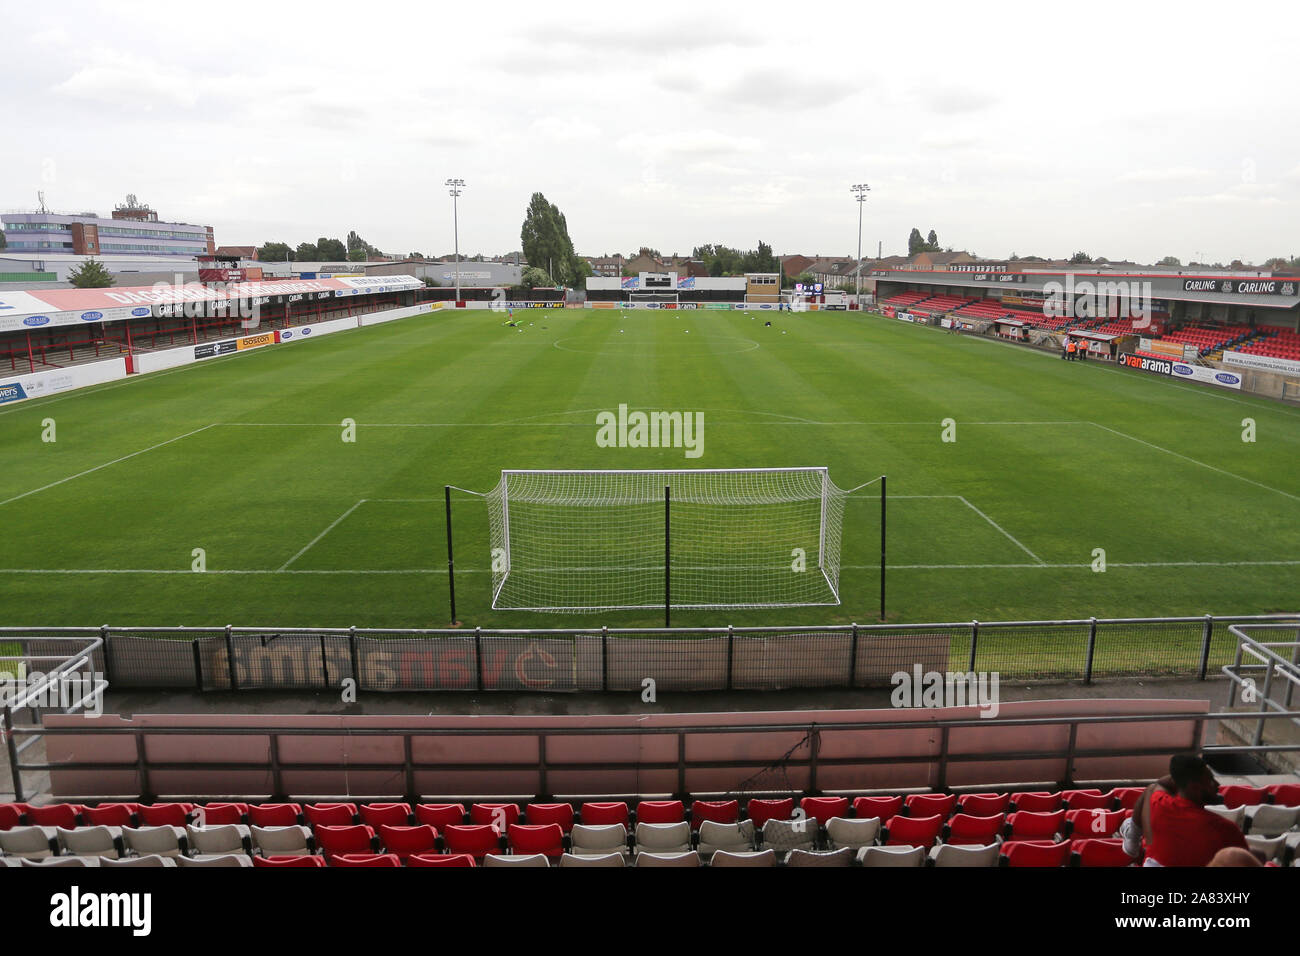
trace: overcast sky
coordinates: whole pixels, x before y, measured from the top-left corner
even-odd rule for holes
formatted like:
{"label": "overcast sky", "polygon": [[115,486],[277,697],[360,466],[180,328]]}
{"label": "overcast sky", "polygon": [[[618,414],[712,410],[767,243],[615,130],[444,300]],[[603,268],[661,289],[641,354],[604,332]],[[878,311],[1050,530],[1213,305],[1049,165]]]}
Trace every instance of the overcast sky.
{"label": "overcast sky", "polygon": [[34,209],[39,188],[54,211],[107,213],[131,191],[169,219],[213,225],[219,245],[343,237],[350,228],[387,252],[444,253],[452,249],[452,210],[444,179],[467,180],[459,211],[461,252],[515,251],[528,196],[540,190],[565,213],[578,252],[594,256],[652,246],[667,254],[710,241],[751,249],[761,238],[781,253],[853,255],[858,222],[850,184],[871,184],[863,228],[863,252],[905,253],[909,229],[936,230],[941,244],[985,256],[1089,254],[1151,262],[1166,255],[1224,261],[1300,254],[1300,125],[1295,104],[1298,4],[1085,4],[1060,13],[1051,4],[732,4],[349,3],[187,4],[118,0],[110,4],[7,4],[3,103],[8,131],[0,157],[0,207]]}

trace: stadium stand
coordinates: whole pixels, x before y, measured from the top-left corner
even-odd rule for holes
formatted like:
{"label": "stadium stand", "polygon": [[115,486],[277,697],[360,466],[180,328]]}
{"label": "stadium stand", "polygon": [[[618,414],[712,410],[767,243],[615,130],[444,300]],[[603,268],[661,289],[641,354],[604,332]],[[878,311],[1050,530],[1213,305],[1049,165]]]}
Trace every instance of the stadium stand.
{"label": "stadium stand", "polygon": [[1197,348],[1199,356],[1206,356],[1213,352],[1235,347],[1248,339],[1254,332],[1249,326],[1200,326],[1190,325],[1165,334],[1161,341],[1193,345]]}
{"label": "stadium stand", "polygon": [[1278,326],[1264,326],[1257,329],[1258,337],[1244,344],[1233,347],[1235,351],[1258,356],[1288,359],[1294,361],[1300,361],[1300,332]]}
{"label": "stadium stand", "polygon": [[[876,795],[818,795],[740,800],[642,800],[631,810],[627,801],[582,802],[478,803],[468,816],[462,803],[357,802],[353,803],[75,804],[0,804],[0,865],[127,866],[312,867],[542,866],[579,867],[658,866],[1044,866],[1113,867],[1139,864],[1124,852],[1118,832],[1144,787],[1123,787],[1108,791],[1086,790]],[[1223,804],[1208,807],[1241,826],[1250,845],[1281,866],[1293,865],[1300,845],[1300,783],[1222,787]],[[489,819],[514,816],[502,834],[490,823],[466,823],[467,816]]]}

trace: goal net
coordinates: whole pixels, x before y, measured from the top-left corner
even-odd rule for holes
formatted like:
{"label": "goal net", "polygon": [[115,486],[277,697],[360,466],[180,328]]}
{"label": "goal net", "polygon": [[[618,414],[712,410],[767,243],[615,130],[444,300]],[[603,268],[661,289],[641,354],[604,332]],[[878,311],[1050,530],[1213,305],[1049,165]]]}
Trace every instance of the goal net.
{"label": "goal net", "polygon": [[539,611],[588,611],[664,607],[667,587],[672,608],[788,607],[839,604],[840,553],[845,493],[832,482],[825,467],[756,469],[621,471],[503,471],[498,486],[487,495],[492,554],[493,608]]}

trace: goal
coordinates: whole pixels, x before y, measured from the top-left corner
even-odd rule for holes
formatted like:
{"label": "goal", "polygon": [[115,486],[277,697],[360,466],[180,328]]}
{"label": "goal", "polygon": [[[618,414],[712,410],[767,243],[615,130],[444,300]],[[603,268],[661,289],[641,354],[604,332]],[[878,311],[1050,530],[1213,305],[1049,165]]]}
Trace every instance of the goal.
{"label": "goal", "polygon": [[492,608],[566,612],[651,608],[747,608],[839,605],[840,548],[846,491],[833,484],[825,467],[790,468],[614,471],[503,471],[498,486],[487,494],[492,555]]}

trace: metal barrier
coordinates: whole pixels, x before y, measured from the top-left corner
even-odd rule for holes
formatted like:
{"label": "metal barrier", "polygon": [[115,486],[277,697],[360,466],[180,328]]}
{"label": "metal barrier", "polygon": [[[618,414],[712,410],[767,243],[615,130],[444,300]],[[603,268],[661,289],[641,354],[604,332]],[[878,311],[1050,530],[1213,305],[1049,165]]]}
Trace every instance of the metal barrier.
{"label": "metal barrier", "polygon": [[997,672],[1002,682],[1162,676],[1202,680],[1231,662],[1238,648],[1232,625],[1300,625],[1300,615],[1133,618],[788,627],[496,629],[399,629],[243,627],[0,628],[0,652],[8,648],[14,661],[28,660],[36,641],[50,653],[76,654],[92,639],[91,666],[117,688],[170,688],[198,690],[282,690],[339,688],[346,680],[358,692],[429,691],[599,692],[639,690],[648,677],[663,691],[771,690],[793,688],[853,688],[889,686],[891,675],[921,665],[924,670]]}
{"label": "metal barrier", "polygon": [[[108,683],[94,665],[95,654],[101,654],[105,645],[98,633],[79,637],[29,637],[17,642],[19,653],[7,653],[15,649],[0,639],[0,737],[3,741],[15,798],[21,801],[23,791],[21,755],[39,742],[44,732],[43,723],[45,715],[81,713],[91,703],[96,714]],[[31,723],[22,723],[25,714]]]}
{"label": "metal barrier", "polygon": [[[195,727],[66,726],[45,728],[43,734],[107,739],[97,750],[111,751],[108,741],[125,737],[133,741],[134,760],[59,761],[57,765],[23,766],[24,770],[89,771],[109,775],[128,771],[140,799],[218,798],[271,800],[384,798],[474,800],[490,794],[453,792],[425,793],[415,786],[415,774],[487,769],[484,764],[414,759],[414,741],[432,737],[536,739],[536,759],[492,761],[491,772],[514,777],[516,785],[489,795],[528,798],[646,796],[638,793],[556,792],[549,779],[565,770],[663,772],[674,774],[673,797],[695,793],[686,783],[692,770],[751,770],[761,761],[688,757],[688,739],[701,736],[744,735],[749,738],[757,731],[803,734],[798,745],[770,758],[766,768],[795,773],[807,785],[792,789],[762,789],[745,785],[713,793],[776,796],[796,792],[820,793],[819,773],[834,767],[927,763],[935,767],[932,789],[948,790],[948,768],[955,763],[1049,761],[1062,770],[1053,780],[991,780],[957,790],[1042,784],[1064,789],[1077,783],[1076,762],[1093,758],[1167,757],[1171,750],[1167,742],[1155,745],[1143,735],[1135,735],[1135,745],[1092,748],[1078,746],[1079,730],[1109,724],[1186,724],[1190,732],[1183,749],[1198,749],[1207,756],[1300,750],[1300,744],[1240,746],[1203,744],[1207,722],[1241,717],[1238,713],[1201,713],[1184,711],[1122,716],[1058,716],[1013,718],[745,725],[727,723],[685,726],[599,726],[539,728],[442,726],[397,728],[379,727],[319,727],[260,724],[241,726]],[[554,741],[568,737],[598,738],[628,735],[673,737],[675,759],[622,762],[595,755],[584,761],[554,759]],[[321,763],[286,759],[281,739],[320,738],[382,738],[401,740],[401,759]],[[267,737],[267,746],[262,763],[196,758],[182,762],[150,759],[145,739]],[[822,735],[859,732],[903,732],[922,729],[936,738],[927,753],[862,752],[848,756],[823,756],[820,744]],[[270,784],[264,792],[160,793],[152,786],[152,775],[177,770],[260,774]],[[1051,733],[1036,735],[1047,741],[1042,749],[981,748],[976,751],[954,751],[951,735],[962,728],[996,729],[1026,727],[1069,730],[1065,747],[1053,747]],[[306,793],[284,786],[284,775],[296,772],[331,772],[358,776],[381,771],[404,783],[385,792]],[[60,793],[59,799],[75,801],[103,799],[104,793]],[[1300,719],[1300,711],[1261,714],[1260,719]]]}
{"label": "metal barrier", "polygon": [[[1300,684],[1300,627],[1279,623],[1234,625],[1228,630],[1238,641],[1234,662],[1221,669],[1230,679],[1227,707],[1233,707],[1240,691],[1243,704],[1258,703],[1260,712],[1252,738],[1253,745],[1261,745],[1266,716],[1287,715],[1291,711],[1294,693]],[[1284,630],[1291,639],[1266,641],[1256,636],[1260,631],[1270,634]],[[1285,699],[1275,700],[1273,695],[1276,680],[1282,681]],[[1293,723],[1300,728],[1300,718],[1293,718]],[[1262,689],[1256,676],[1262,676]],[[1278,651],[1290,652],[1286,658]],[[1243,662],[1248,657],[1257,663]]]}

